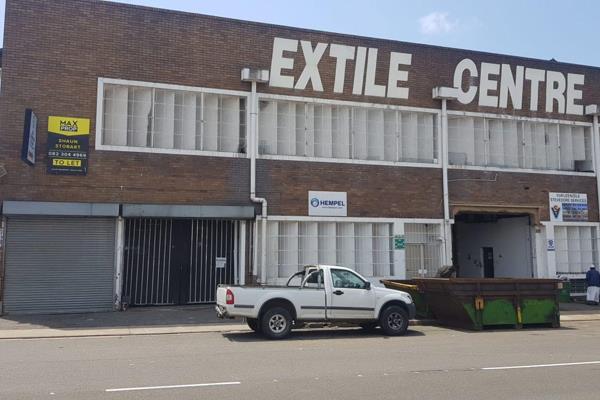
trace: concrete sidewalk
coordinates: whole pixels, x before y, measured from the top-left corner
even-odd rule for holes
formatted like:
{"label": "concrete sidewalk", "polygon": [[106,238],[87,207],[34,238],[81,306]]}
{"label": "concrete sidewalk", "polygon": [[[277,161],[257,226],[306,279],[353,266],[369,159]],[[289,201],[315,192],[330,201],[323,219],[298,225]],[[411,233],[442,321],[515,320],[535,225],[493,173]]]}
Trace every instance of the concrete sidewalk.
{"label": "concrete sidewalk", "polygon": [[184,306],[144,307],[132,308],[124,312],[106,312],[71,314],[37,315],[7,315],[0,317],[0,339],[21,338],[83,337],[90,336],[111,336],[134,335],[191,333],[244,330],[249,329],[243,320],[222,320],[217,318],[213,305],[202,305],[200,306]]}
{"label": "concrete sidewalk", "polygon": [[[196,306],[132,308],[124,312],[108,312],[75,314],[0,316],[0,339],[54,338],[69,337],[145,335],[243,331],[249,330],[245,322],[239,319],[235,320],[221,320],[217,318],[213,305]],[[590,306],[580,303],[561,303],[561,321],[600,321],[600,306]],[[410,325],[426,325],[435,324],[435,321],[412,320]]]}

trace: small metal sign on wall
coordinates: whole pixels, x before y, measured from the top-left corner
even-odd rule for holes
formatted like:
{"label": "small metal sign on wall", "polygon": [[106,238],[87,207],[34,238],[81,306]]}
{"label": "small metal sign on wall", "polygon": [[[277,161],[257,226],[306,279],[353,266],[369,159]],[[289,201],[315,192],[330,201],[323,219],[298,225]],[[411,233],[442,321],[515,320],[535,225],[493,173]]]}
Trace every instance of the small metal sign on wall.
{"label": "small metal sign on wall", "polygon": [[37,127],[38,119],[34,112],[30,109],[26,109],[25,114],[22,149],[21,154],[21,159],[25,162],[30,165],[34,165],[36,160]]}
{"label": "small metal sign on wall", "polygon": [[406,245],[405,242],[405,236],[403,235],[394,235],[394,250],[404,250]]}
{"label": "small metal sign on wall", "polygon": [[4,248],[3,247],[4,233],[5,224],[4,220],[0,220],[0,249]]}

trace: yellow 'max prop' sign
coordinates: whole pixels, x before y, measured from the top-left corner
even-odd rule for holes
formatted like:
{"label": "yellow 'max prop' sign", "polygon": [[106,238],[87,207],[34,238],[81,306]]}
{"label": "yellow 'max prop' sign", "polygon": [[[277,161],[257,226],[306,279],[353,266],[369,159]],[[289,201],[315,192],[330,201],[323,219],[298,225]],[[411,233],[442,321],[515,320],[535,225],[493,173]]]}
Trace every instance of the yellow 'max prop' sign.
{"label": "yellow 'max prop' sign", "polygon": [[54,116],[50,116],[48,123],[48,130],[49,132],[61,135],[68,136],[89,135],[90,129],[90,120],[83,118],[74,118]]}
{"label": "yellow 'max prop' sign", "polygon": [[47,171],[52,174],[87,175],[89,138],[90,130],[90,120],[86,118],[81,118],[54,116],[50,116],[48,120],[48,160]]}

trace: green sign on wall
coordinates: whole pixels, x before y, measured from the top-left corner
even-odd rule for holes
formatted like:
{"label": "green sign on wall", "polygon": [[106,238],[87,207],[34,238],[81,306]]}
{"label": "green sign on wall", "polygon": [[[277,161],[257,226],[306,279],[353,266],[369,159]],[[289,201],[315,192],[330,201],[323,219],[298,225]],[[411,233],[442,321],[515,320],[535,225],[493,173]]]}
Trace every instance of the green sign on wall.
{"label": "green sign on wall", "polygon": [[403,235],[394,235],[394,249],[397,250],[401,250],[405,249],[405,236]]}

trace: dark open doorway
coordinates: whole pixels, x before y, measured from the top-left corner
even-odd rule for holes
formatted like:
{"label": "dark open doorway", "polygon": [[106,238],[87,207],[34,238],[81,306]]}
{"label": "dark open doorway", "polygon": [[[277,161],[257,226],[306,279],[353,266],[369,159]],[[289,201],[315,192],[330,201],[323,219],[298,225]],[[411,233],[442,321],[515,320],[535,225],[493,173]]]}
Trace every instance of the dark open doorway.
{"label": "dark open doorway", "polygon": [[457,267],[457,276],[479,278],[503,277],[528,278],[533,277],[533,254],[531,217],[527,214],[471,213],[460,213],[455,216],[455,222],[452,228],[453,242],[453,256],[454,262]]}

